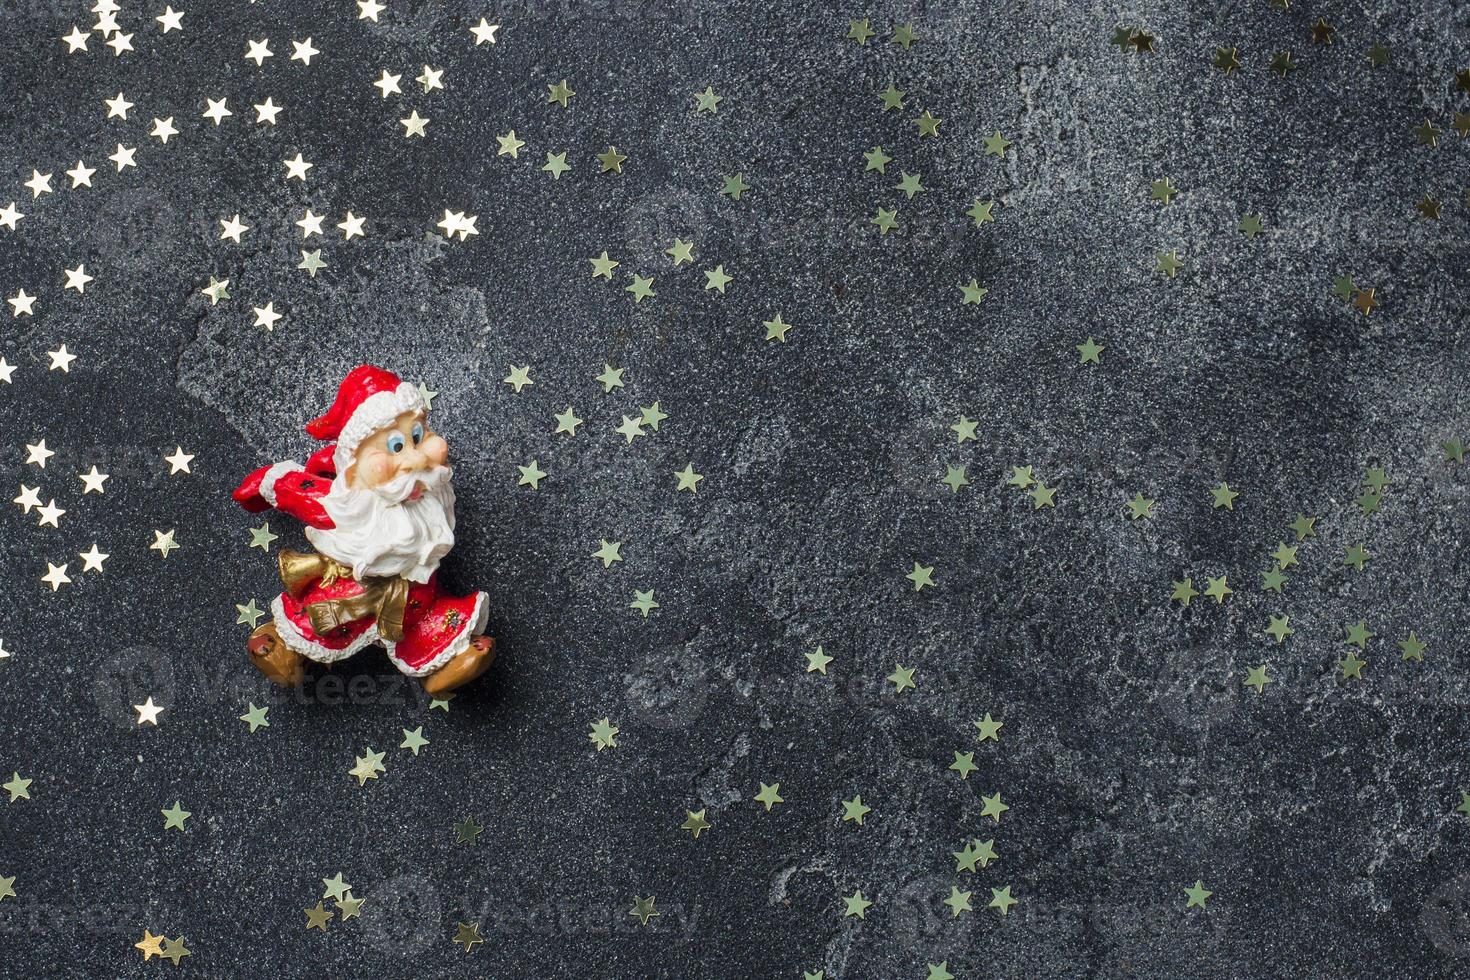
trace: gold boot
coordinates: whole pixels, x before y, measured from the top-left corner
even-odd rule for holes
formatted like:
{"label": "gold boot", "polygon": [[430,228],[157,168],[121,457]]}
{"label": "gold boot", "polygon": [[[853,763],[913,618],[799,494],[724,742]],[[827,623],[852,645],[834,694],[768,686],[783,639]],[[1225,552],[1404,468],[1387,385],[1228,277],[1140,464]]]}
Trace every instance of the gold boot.
{"label": "gold boot", "polygon": [[267,623],[254,630],[247,642],[247,647],[252,663],[272,682],[285,687],[296,687],[303,679],[305,658],[285,645],[273,623]]}
{"label": "gold boot", "polygon": [[473,638],[468,648],[423,679],[424,690],[432,697],[437,698],[477,678],[492,665],[496,657],[495,641],[492,637],[481,635]]}

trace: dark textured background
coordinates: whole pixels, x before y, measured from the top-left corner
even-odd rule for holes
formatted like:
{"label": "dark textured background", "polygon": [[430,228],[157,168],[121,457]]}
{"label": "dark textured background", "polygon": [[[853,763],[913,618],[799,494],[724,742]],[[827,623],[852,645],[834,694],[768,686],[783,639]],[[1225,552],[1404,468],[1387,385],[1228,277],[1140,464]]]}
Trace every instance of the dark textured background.
{"label": "dark textured background", "polygon": [[[345,2],[185,2],[184,33],[158,34],[153,5],[119,14],[138,51],[69,55],[56,38],[93,18],[82,3],[24,0],[0,12],[0,205],[14,197],[28,218],[0,235],[0,294],[39,294],[36,317],[0,320],[0,352],[21,368],[0,394],[0,486],[27,481],[68,510],[57,530],[5,508],[0,768],[33,777],[32,799],[0,806],[0,872],[19,880],[0,910],[0,974],[134,977],[174,971],[130,948],[146,928],[188,941],[182,975],[604,977],[923,977],[931,961],[963,977],[1453,977],[1470,970],[1468,823],[1452,810],[1466,784],[1466,472],[1442,461],[1439,442],[1466,434],[1466,142],[1449,131],[1470,11],[1452,4],[1231,6],[915,3],[803,15],[804,4],[500,3],[497,8],[392,0],[376,25]],[[227,493],[250,468],[312,449],[298,425],[324,407],[344,370],[369,359],[440,391],[433,414],[456,459],[461,541],[446,567],[451,582],[491,593],[500,662],[442,715],[373,651],[362,655],[300,694],[273,693],[246,663],[233,605],[277,587]],[[1256,586],[1298,509],[1321,516],[1282,597]],[[360,918],[306,934],[302,912],[338,870],[366,901]],[[327,216],[323,273],[300,273],[297,219],[306,205]],[[1344,620],[1374,629],[1362,684],[1336,678]],[[1169,604],[1170,579],[1230,574],[1231,601]],[[670,415],[660,432],[626,446],[612,426],[656,398]],[[1351,502],[1369,464],[1394,475],[1380,514],[1363,519]],[[1366,319],[1328,291],[1337,274],[1377,288],[1383,307]],[[951,850],[994,835],[1000,859],[975,876],[956,876]],[[1060,494],[1040,513],[1003,476],[1028,463]],[[1121,22],[1158,35],[1158,55],[1126,56],[1106,43]],[[435,225],[446,207],[479,215],[479,237],[445,243]],[[361,788],[346,772],[365,744],[386,752],[387,774]],[[623,730],[617,750],[592,752],[586,725],[606,714]],[[449,941],[457,921],[479,921],[487,942],[468,957]],[[1392,643],[1414,628],[1431,646],[1423,664],[1402,663]],[[600,537],[624,540],[625,562],[608,571],[588,557]],[[954,882],[975,891],[976,912],[953,919],[941,900]],[[884,679],[896,660],[917,668],[918,689],[896,698]],[[74,555],[95,541],[112,555],[103,574],[80,575]],[[989,711],[1006,723],[1000,743],[975,744],[970,721]],[[1154,251],[1176,248],[1189,265],[1173,282],[1151,271]],[[1153,521],[1127,522],[1122,502],[1138,490],[1159,500]],[[591,279],[586,258],[606,249],[622,262],[613,285]],[[621,176],[597,176],[594,156],[612,142],[630,157]],[[84,296],[61,291],[61,270],[82,261],[96,278]],[[150,695],[166,707],[159,728],[134,726],[130,705]],[[975,195],[998,200],[995,223],[975,230],[963,213]],[[686,808],[707,807],[714,827],[696,842],[678,828]],[[502,24],[499,44],[475,48],[466,28],[483,14]],[[672,269],[661,252],[678,235],[695,243],[697,265]],[[764,343],[760,322],[779,310],[795,326],[786,345]],[[1244,69],[1227,78],[1208,65],[1216,46],[1239,46]],[[270,727],[252,735],[238,719],[248,700],[271,704]],[[915,559],[935,565],[936,587],[915,596],[904,576]],[[880,35],[864,48],[842,40],[849,18],[869,16]],[[24,444],[42,436],[57,453],[43,473],[24,465]],[[333,227],[347,209],[368,217],[367,238],[344,242]],[[998,827],[980,817],[979,795],[1000,790],[1011,809]],[[606,360],[625,367],[627,387],[605,397],[594,379]],[[706,478],[696,496],[675,493],[672,472],[691,461]],[[454,844],[452,825],[470,814],[488,827],[474,848]],[[517,487],[515,466],[536,458],[549,475],[539,492]],[[1262,634],[1269,614],[1289,614],[1297,633],[1278,648]],[[79,358],[68,375],[46,371],[45,351],[64,341]],[[906,110],[882,115],[876,93],[892,80],[909,92]],[[895,158],[886,176],[862,173],[862,152],[879,143]],[[912,120],[926,107],[945,119],[939,139],[918,142]],[[76,583],[53,595],[38,576],[68,557]],[[992,290],[981,307],[959,307],[957,284],[973,276]],[[1208,488],[1223,479],[1242,492],[1233,512],[1211,509]],[[694,115],[692,93],[710,85],[726,97],[717,116]],[[922,173],[928,191],[908,203],[893,187],[900,169]],[[138,148],[138,169],[116,174],[106,158],[119,140]],[[1149,182],[1167,174],[1183,192],[1166,209],[1148,199]],[[426,140],[405,140],[397,121],[413,107],[430,119]],[[957,446],[948,428],[962,412],[980,421],[980,441]],[[1106,345],[1101,366],[1079,367],[1074,346],[1090,334]],[[875,808],[862,829],[837,820],[854,792]],[[256,126],[250,105],[269,95],[284,108],[277,127]],[[106,120],[102,100],[122,90],[137,104],[128,121]],[[238,213],[252,228],[242,244],[218,240],[219,219]],[[1363,541],[1375,556],[1362,575],[1342,566],[1343,547]],[[642,930],[626,910],[650,892],[664,915]],[[628,272],[656,275],[658,297],[633,305]],[[424,63],[445,69],[446,90],[426,94],[412,81]],[[512,128],[528,143],[518,160],[495,155],[495,135]],[[198,292],[211,275],[230,278],[232,299],[213,307]],[[566,403],[588,422],[574,440],[551,432]],[[566,77],[577,93],[568,112],[546,102],[546,85]],[[1330,49],[1309,45],[1309,25],[1324,14],[1339,30]],[[189,831],[163,833],[159,810],[181,798]],[[715,262],[737,277],[723,298],[700,288]],[[75,472],[110,471],[106,494],[82,496]],[[854,887],[876,902],[862,922],[839,914]],[[249,312],[270,299],[287,317],[268,335]],[[750,797],[776,779],[787,802],[768,815]],[[1234,229],[1243,212],[1261,212],[1268,230],[1250,243]],[[1263,661],[1278,681],[1259,697],[1240,681]],[[738,169],[754,187],[738,204],[715,192]],[[1004,920],[983,904],[1007,883],[1020,902]],[[54,172],[55,195],[29,200],[31,168]],[[538,167],[563,148],[576,169],[555,183]],[[955,749],[979,750],[968,782],[946,769]],[[66,189],[77,157],[98,168],[93,188]],[[165,475],[176,443],[196,455],[191,476]],[[1264,69],[1286,47],[1303,67],[1284,81]],[[528,362],[536,384],[517,396],[499,379]],[[803,670],[816,643],[836,658],[826,679]],[[996,128],[1016,142],[1004,163],[981,152]],[[901,228],[881,238],[867,219],[897,204]],[[299,151],[316,165],[303,187],[280,164]],[[1216,892],[1205,911],[1182,907],[1196,877]],[[416,759],[395,746],[417,724],[432,741]],[[662,607],[644,621],[626,603],[651,586]],[[1447,131],[1433,150],[1412,137],[1426,115]],[[236,114],[216,128],[198,114],[221,95]],[[973,484],[954,495],[938,479],[963,461]],[[401,72],[404,95],[383,101],[371,81]],[[155,115],[182,130],[166,147],[146,135]],[[147,545],[172,527],[182,547],[164,561]],[[1415,217],[1424,193],[1446,199],[1441,222]],[[241,56],[261,36],[276,52],[261,70]],[[289,60],[293,37],[322,49],[310,67]],[[887,41],[909,19],[921,38],[909,53]],[[1390,45],[1392,64],[1369,71],[1371,41]],[[302,544],[294,521],[273,518],[282,545]]]}

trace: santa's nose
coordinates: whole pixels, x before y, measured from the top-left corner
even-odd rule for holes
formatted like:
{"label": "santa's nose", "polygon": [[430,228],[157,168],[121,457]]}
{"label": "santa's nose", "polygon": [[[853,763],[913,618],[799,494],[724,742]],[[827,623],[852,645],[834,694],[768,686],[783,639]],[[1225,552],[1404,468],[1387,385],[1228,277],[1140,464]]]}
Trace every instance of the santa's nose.
{"label": "santa's nose", "polygon": [[437,465],[444,465],[447,459],[447,443],[442,437],[434,435],[427,438],[419,448],[422,461],[419,468],[425,468]]}

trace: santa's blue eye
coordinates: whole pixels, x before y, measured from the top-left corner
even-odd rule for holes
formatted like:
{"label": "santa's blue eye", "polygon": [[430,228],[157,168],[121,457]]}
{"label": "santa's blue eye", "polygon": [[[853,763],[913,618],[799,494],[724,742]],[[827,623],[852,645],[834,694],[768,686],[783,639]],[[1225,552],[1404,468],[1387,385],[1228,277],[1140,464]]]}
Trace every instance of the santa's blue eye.
{"label": "santa's blue eye", "polygon": [[412,439],[415,446],[419,445],[422,441],[424,437],[424,429],[422,423],[416,423],[412,429]]}
{"label": "santa's blue eye", "polygon": [[401,434],[395,434],[390,436],[387,442],[386,447],[389,452],[395,454],[402,452],[405,446],[405,440]]}

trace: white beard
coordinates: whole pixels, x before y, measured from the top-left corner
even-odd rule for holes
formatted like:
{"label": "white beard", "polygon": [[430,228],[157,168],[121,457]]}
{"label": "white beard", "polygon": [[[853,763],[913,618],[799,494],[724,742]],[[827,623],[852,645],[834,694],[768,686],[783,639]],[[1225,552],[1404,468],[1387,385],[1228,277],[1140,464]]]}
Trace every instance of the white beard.
{"label": "white beard", "polygon": [[[401,576],[417,583],[426,583],[454,543],[454,495],[449,467],[437,467],[432,472],[377,489],[353,489],[344,475],[336,478],[321,503],[336,527],[328,530],[307,527],[306,536],[321,554],[351,568],[354,578]],[[429,485],[418,500],[408,500],[407,496],[417,480]]]}

